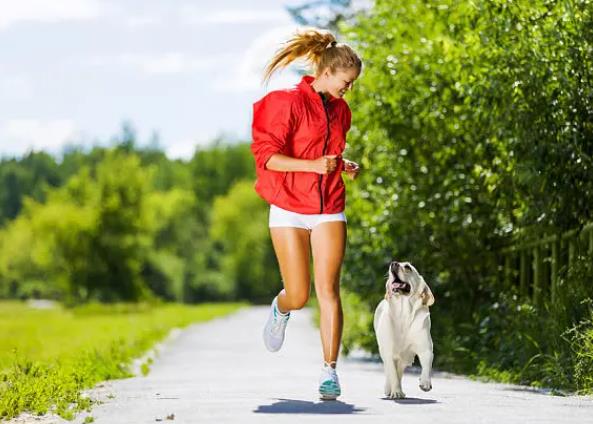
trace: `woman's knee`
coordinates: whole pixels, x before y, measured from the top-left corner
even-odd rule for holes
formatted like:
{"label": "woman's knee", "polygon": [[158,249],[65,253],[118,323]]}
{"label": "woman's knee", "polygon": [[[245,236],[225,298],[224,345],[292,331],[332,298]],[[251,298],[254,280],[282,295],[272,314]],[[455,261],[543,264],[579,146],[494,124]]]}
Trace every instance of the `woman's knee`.
{"label": "woman's knee", "polygon": [[340,295],[339,286],[335,285],[326,285],[317,288],[316,292],[319,300],[325,302],[338,302],[340,299]]}
{"label": "woman's knee", "polygon": [[290,309],[292,310],[296,310],[301,309],[307,304],[309,298],[309,294],[293,294],[287,293],[287,296],[286,300]]}

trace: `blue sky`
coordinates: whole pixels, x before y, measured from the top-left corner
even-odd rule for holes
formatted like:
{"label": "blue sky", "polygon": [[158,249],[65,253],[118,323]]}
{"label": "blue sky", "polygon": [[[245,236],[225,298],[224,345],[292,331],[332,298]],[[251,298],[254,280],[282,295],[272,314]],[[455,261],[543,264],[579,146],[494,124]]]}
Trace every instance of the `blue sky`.
{"label": "blue sky", "polygon": [[260,85],[263,68],[276,49],[298,28],[284,7],[303,2],[263,0],[250,1],[128,0],[0,0],[0,156],[18,156],[30,150],[44,150],[58,154],[65,144],[105,144],[120,131],[122,122],[129,121],[137,131],[140,144],[147,143],[154,131],[158,133],[161,146],[171,158],[190,158],[197,144],[204,144],[221,134],[233,139],[250,140],[251,104],[271,89],[294,85],[301,78],[289,69],[276,75],[267,87]]}

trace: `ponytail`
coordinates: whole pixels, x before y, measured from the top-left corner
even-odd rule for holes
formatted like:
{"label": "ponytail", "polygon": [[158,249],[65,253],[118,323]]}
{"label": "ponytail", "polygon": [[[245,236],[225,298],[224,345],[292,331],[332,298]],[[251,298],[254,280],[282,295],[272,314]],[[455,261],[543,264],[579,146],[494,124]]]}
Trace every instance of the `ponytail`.
{"label": "ponytail", "polygon": [[319,76],[324,69],[329,68],[332,73],[339,69],[355,67],[360,74],[362,66],[362,61],[352,48],[346,44],[342,43],[337,43],[336,37],[329,31],[315,28],[308,28],[301,31],[297,31],[293,37],[283,44],[286,44],[277,51],[265,69],[263,82],[269,81],[273,73],[277,70],[285,67],[298,58],[304,57],[314,68],[315,76]]}

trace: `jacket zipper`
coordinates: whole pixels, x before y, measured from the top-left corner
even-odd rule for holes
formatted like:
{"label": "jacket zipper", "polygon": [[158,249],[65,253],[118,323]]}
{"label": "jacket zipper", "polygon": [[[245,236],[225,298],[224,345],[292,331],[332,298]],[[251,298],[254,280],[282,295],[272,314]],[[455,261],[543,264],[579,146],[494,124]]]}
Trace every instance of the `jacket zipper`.
{"label": "jacket zipper", "polygon": [[[328,140],[329,140],[330,133],[329,114],[326,105],[323,101],[323,98],[322,101],[326,117],[327,125],[327,131],[322,154],[325,155]],[[324,174],[320,174],[318,178],[318,184],[320,199],[320,215],[323,211],[323,196],[321,186],[322,179]]]}

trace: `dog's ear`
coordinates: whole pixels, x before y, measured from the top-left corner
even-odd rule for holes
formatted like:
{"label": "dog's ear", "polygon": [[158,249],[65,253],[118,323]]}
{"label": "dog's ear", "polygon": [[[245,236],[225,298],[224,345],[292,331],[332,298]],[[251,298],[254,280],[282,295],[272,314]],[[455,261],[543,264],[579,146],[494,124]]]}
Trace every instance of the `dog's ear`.
{"label": "dog's ear", "polygon": [[420,296],[422,299],[422,304],[426,306],[430,306],[434,304],[435,300],[431,290],[424,280],[423,278],[422,280],[423,284],[423,288]]}

